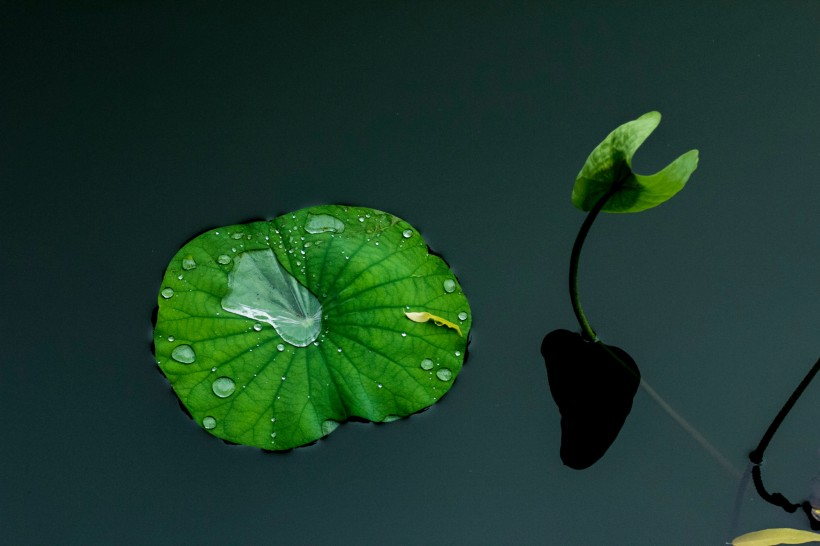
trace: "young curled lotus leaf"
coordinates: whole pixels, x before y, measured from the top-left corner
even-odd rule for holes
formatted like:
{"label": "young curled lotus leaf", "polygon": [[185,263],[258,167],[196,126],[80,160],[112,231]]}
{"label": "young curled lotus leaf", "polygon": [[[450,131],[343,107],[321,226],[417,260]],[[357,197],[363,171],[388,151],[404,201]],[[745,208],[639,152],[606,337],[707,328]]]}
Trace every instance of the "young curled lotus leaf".
{"label": "young curled lotus leaf", "polygon": [[654,175],[642,175],[632,172],[632,157],[640,146],[659,124],[661,119],[660,113],[652,111],[616,128],[591,152],[576,179],[572,192],[572,204],[583,211],[590,211],[600,199],[616,185],[621,186],[601,210],[608,212],[637,212],[654,207],[670,199],[682,189],[698,165],[698,150],[692,150],[685,153]]}
{"label": "young curled lotus leaf", "polygon": [[[421,235],[406,222],[392,215],[368,208],[327,205],[304,209],[266,221],[224,227],[205,232],[184,245],[168,265],[160,291],[154,338],[156,361],[193,419],[211,434],[228,441],[277,451],[308,444],[335,430],[338,424],[352,417],[387,423],[432,405],[448,392],[462,366],[471,322],[468,302],[451,270],[442,259],[430,253]],[[447,325],[460,323],[460,329],[431,327],[427,322],[408,320],[407,313],[425,313]],[[425,358],[435,363],[429,370],[419,365]],[[447,369],[446,380],[437,371]]]}

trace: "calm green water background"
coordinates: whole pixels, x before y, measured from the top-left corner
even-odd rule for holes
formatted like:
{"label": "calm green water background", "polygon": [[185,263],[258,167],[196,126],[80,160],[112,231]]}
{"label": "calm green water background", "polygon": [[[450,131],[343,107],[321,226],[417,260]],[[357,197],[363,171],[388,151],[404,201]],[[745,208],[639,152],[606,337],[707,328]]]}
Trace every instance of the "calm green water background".
{"label": "calm green water background", "polygon": [[[253,5],[210,3],[149,8],[134,2],[4,3],[0,20],[0,216],[3,355],[0,359],[0,525],[4,544],[530,544],[721,545],[727,537],[736,484],[641,391],[618,442],[595,467],[578,473],[560,465],[559,417],[550,396],[538,347],[545,332],[575,325],[565,287],[568,256],[583,214],[570,206],[569,190],[587,154],[612,128],[651,109],[663,112],[663,123],[634,158],[637,172],[651,173],[690,148],[700,148],[701,165],[681,194],[657,209],[636,215],[606,215],[594,225],[582,262],[582,290],[587,313],[602,338],[631,352],[649,382],[740,468],[779,407],[818,355],[820,262],[817,213],[820,196],[820,2],[689,2],[378,2]],[[150,355],[151,315],[163,270],[180,244],[205,229],[279,214],[319,203],[350,203],[389,211],[411,222],[455,270],[471,302],[475,319],[468,361],[451,392],[429,411],[389,425],[350,423],[314,446],[279,455],[226,445],[208,436],[184,415]],[[765,476],[772,489],[802,501],[810,478],[820,472],[819,383],[809,389],[769,448]],[[768,506],[750,492],[744,496],[739,531],[778,526],[805,527],[804,520]]]}

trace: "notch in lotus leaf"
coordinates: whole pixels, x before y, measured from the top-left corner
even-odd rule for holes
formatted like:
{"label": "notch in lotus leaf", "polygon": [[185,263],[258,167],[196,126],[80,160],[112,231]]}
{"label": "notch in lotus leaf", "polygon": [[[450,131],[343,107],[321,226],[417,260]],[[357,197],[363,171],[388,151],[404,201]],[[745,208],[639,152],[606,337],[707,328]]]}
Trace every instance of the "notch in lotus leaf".
{"label": "notch in lotus leaf", "polygon": [[266,221],[218,228],[202,234],[183,246],[169,264],[160,290],[154,338],[156,360],[186,409],[200,426],[221,439],[271,450],[283,450],[310,443],[335,430],[341,422],[355,417],[378,422],[389,422],[422,410],[441,399],[450,389],[463,364],[472,317],[468,302],[454,274],[441,258],[431,253],[418,231],[396,216],[368,208],[331,205],[307,208]]}
{"label": "notch in lotus leaf", "polygon": [[[650,112],[615,129],[592,151],[577,177],[572,192],[572,204],[589,213],[579,230],[570,259],[570,296],[581,333],[555,329],[543,339],[541,351],[545,361],[551,393],[560,411],[562,436],[560,453],[563,463],[574,469],[587,468],[600,459],[615,440],[631,409],[633,399],[642,380],[640,372],[634,360],[623,349],[603,343],[592,328],[581,307],[578,286],[578,269],[582,246],[592,224],[600,212],[638,212],[658,205],[674,196],[684,185],[697,166],[698,152],[691,149],[655,175],[639,175],[632,170],[632,158],[639,147],[660,122],[660,113]],[[724,458],[723,464],[731,468]]]}

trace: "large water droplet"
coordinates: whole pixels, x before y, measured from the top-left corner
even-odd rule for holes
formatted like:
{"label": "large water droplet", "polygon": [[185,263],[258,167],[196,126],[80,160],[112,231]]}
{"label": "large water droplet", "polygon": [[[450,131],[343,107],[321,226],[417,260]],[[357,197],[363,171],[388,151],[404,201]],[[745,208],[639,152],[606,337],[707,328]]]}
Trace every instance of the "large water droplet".
{"label": "large water droplet", "polygon": [[173,297],[174,293],[173,289],[169,287],[167,287],[163,289],[162,288],[161,293],[162,297],[166,299]]}
{"label": "large water droplet", "polygon": [[196,358],[196,355],[194,350],[191,346],[186,344],[183,344],[176,347],[172,350],[171,357],[175,360],[181,363],[185,364],[189,364],[194,362]]}
{"label": "large water droplet", "polygon": [[312,234],[328,232],[337,233],[342,233],[345,228],[344,222],[330,215],[324,214],[319,214],[317,215],[309,213],[307,219],[305,226],[305,231]]}
{"label": "large water droplet", "polygon": [[217,256],[217,261],[219,264],[226,265],[230,263],[231,261],[231,257],[225,254],[224,254]]}
{"label": "large water droplet", "polygon": [[261,331],[263,328],[262,324],[260,323],[255,323],[253,326],[253,330],[257,332]]}
{"label": "large water droplet", "polygon": [[234,392],[235,388],[235,382],[231,378],[222,376],[216,379],[212,384],[212,390],[218,397],[223,398],[229,397]]}
{"label": "large water droplet", "polygon": [[449,381],[452,377],[452,371],[447,368],[440,368],[440,369],[436,371],[436,375],[439,380],[444,381]]}
{"label": "large water droplet", "polygon": [[465,312],[463,311],[457,314],[458,318],[458,319],[462,321],[467,320],[468,316],[469,315]]}
{"label": "large water droplet", "polygon": [[217,422],[215,418],[211,416],[207,416],[203,418],[202,423],[203,427],[208,430],[213,430],[216,426]]}
{"label": "large water droplet", "polygon": [[404,238],[409,238],[413,235],[413,231],[410,229],[405,229],[402,234]]}
{"label": "large water droplet", "polygon": [[320,334],[322,310],[321,305],[316,297],[283,267],[270,249],[243,252],[236,256],[234,269],[228,274],[228,291],[221,303],[223,309],[235,314],[271,324],[284,341],[298,347],[304,347],[315,341]]}
{"label": "large water droplet", "polygon": [[430,371],[434,366],[434,361],[428,358],[426,358],[421,361],[420,366],[422,369]]}
{"label": "large water droplet", "polygon": [[197,264],[193,256],[188,254],[182,261],[182,268],[185,270],[191,270],[196,268]]}
{"label": "large water droplet", "polygon": [[446,279],[443,283],[443,287],[445,291],[445,292],[450,293],[454,292],[456,287],[456,282],[451,279]]}

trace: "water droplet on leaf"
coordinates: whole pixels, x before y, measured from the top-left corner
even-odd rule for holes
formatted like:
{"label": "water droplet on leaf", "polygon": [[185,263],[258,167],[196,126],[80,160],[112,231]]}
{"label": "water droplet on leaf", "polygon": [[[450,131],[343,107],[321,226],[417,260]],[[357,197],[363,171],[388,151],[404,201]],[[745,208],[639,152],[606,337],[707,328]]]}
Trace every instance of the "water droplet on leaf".
{"label": "water droplet on leaf", "polygon": [[161,293],[162,297],[166,299],[173,297],[174,293],[173,289],[169,287],[165,288],[161,291]]}
{"label": "water droplet on leaf", "polygon": [[326,436],[331,433],[339,427],[340,423],[334,420],[326,420],[322,422],[321,426],[322,436]]}
{"label": "water droplet on leaf", "polygon": [[196,356],[194,349],[190,345],[184,344],[178,346],[174,348],[171,354],[171,357],[178,362],[185,364],[189,364],[195,362]]}
{"label": "water droplet on leaf", "polygon": [[305,226],[305,231],[312,234],[325,233],[323,232],[340,233],[344,231],[345,227],[344,223],[340,220],[330,215],[324,214],[319,214],[317,215],[309,213],[307,219]]}
{"label": "water droplet on leaf", "polygon": [[182,261],[182,268],[185,270],[191,270],[196,268],[197,264],[195,260],[192,255],[187,255]]}
{"label": "water droplet on leaf", "polygon": [[426,358],[421,361],[420,366],[422,369],[430,371],[434,366],[434,361],[428,358]]}
{"label": "water droplet on leaf", "polygon": [[450,293],[454,292],[456,287],[456,283],[452,279],[448,279],[443,282],[443,287],[445,291],[445,292]]}
{"label": "water droplet on leaf", "polygon": [[270,249],[243,252],[236,257],[236,264],[228,276],[228,292],[220,303],[223,309],[232,313],[271,324],[286,343],[299,347],[306,347],[318,337],[321,330],[322,307],[317,298],[283,267]]}
{"label": "water droplet on leaf", "polygon": [[202,423],[203,427],[208,430],[213,430],[216,426],[217,422],[215,418],[211,416],[207,416],[203,418]]}
{"label": "water droplet on leaf", "polygon": [[447,368],[440,368],[440,369],[436,371],[436,375],[439,380],[444,381],[449,381],[452,377],[452,371]]}
{"label": "water droplet on leaf", "polygon": [[216,379],[212,384],[212,390],[216,396],[222,398],[226,398],[230,396],[234,392],[235,388],[235,382],[231,378],[222,376]]}

